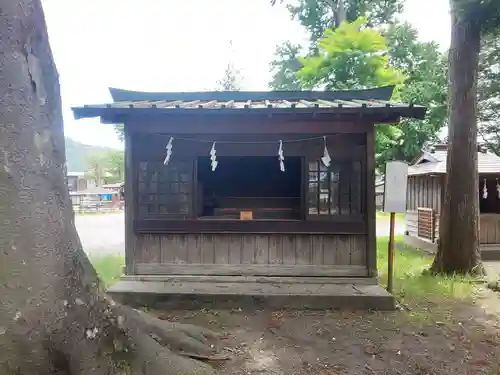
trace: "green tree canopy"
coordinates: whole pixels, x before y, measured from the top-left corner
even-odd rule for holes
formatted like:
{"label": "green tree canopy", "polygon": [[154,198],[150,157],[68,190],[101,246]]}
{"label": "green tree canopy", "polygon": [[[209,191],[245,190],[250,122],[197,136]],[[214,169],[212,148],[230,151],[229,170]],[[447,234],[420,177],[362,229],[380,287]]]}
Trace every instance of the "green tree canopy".
{"label": "green tree canopy", "polygon": [[107,152],[100,152],[87,155],[85,159],[86,171],[86,177],[96,180],[96,183],[99,184],[104,181],[106,183],[111,183],[122,182],[124,177],[124,152],[119,150],[114,150]]}
{"label": "green tree canopy", "polygon": [[302,49],[300,45],[294,44],[288,41],[282,45],[277,47],[275,54],[275,58],[271,63],[272,79],[269,84],[270,87],[275,90],[295,90],[297,91],[302,89],[301,83],[296,73],[302,66],[300,61]]}
{"label": "green tree canopy", "polygon": [[313,43],[322,37],[325,30],[337,27],[342,21],[352,22],[360,17],[364,17],[369,20],[369,26],[375,26],[390,23],[394,21],[394,16],[403,11],[403,0],[313,0],[281,1],[271,0],[272,4],[280,3],[285,5],[293,19],[298,20],[302,26],[304,26],[309,33],[311,42]]}
{"label": "green tree canopy", "polygon": [[299,58],[302,66],[295,75],[298,79],[302,88],[336,90],[361,89],[395,84],[397,88],[393,100],[424,105],[430,107],[424,121],[405,119],[397,126],[377,126],[377,163],[381,167],[386,161],[396,159],[410,161],[418,154],[425,143],[436,139],[436,134],[443,125],[446,115],[446,79],[447,65],[446,58],[439,50],[436,43],[421,43],[417,41],[417,32],[408,24],[396,24],[391,26],[383,33],[369,26],[366,19],[361,18],[353,22],[341,24],[336,30],[325,29],[324,36],[318,40],[317,54]]}
{"label": "green tree canopy", "polygon": [[288,42],[276,47],[275,58],[271,64],[273,75],[269,85],[274,90],[297,90],[297,80],[294,74],[302,67],[297,58],[298,52],[303,49],[308,50],[310,54],[315,54],[317,50],[317,40],[324,36],[325,29],[335,29],[343,21],[352,22],[361,17],[366,18],[370,26],[388,24],[393,22],[396,14],[402,11],[403,0],[300,0],[296,1],[278,0],[271,0],[272,4],[279,4],[287,8],[292,18],[298,21],[308,31],[310,41],[308,45],[300,46]]}
{"label": "green tree canopy", "polygon": [[500,155],[500,31],[483,36],[479,58],[478,97],[478,118],[479,134],[488,149],[498,155]]}
{"label": "green tree canopy", "polygon": [[[393,159],[411,160],[418,154],[425,143],[436,140],[439,129],[445,124],[447,103],[447,59],[436,43],[422,43],[418,41],[416,30],[406,23],[400,24],[395,22],[395,16],[402,11],[402,1],[327,0],[299,0],[295,5],[285,3],[292,17],[298,20],[310,33],[310,43],[305,46],[295,45],[289,42],[277,47],[275,57],[271,64],[273,75],[269,84],[272,89],[283,90],[294,90],[307,88],[328,89],[352,89],[378,86],[394,83],[398,84],[394,100],[425,105],[430,108],[424,121],[404,119],[394,131],[388,131],[387,127],[378,127],[377,140],[377,158],[379,165]],[[339,25],[335,17],[340,5],[343,6],[345,18],[349,23]],[[300,51],[306,51],[301,57]],[[404,76],[404,84],[400,83]]]}
{"label": "green tree canopy", "polygon": [[362,89],[390,85],[398,85],[403,83],[405,79],[404,75],[398,70],[390,66],[388,57],[386,53],[388,48],[386,40],[382,34],[376,30],[367,26],[368,20],[360,18],[350,23],[344,22],[336,30],[326,29],[325,36],[318,40],[318,54],[301,59],[302,67],[297,73],[303,87],[308,89],[319,88],[330,90]]}
{"label": "green tree canopy", "polygon": [[119,150],[114,150],[109,152],[105,156],[105,164],[107,168],[107,172],[111,175],[108,179],[108,182],[112,183],[123,182],[124,180],[125,169],[124,156],[124,152]]}
{"label": "green tree canopy", "polygon": [[229,62],[227,65],[222,78],[217,81],[217,89],[224,91],[240,91],[241,87],[241,79],[240,70],[236,69],[232,62]]}
{"label": "green tree canopy", "polygon": [[437,134],[446,121],[447,105],[447,57],[439,51],[439,47],[435,42],[423,43],[417,41],[417,32],[410,24],[392,24],[384,34],[387,41],[389,61],[390,65],[405,75],[406,79],[403,85],[399,86],[399,98],[402,102],[419,104],[427,106],[428,110],[424,120],[403,119],[397,126],[400,131],[399,136],[392,145],[388,143],[378,145],[379,163],[384,163],[388,160],[403,160],[410,161],[419,153],[426,142],[437,141]]}

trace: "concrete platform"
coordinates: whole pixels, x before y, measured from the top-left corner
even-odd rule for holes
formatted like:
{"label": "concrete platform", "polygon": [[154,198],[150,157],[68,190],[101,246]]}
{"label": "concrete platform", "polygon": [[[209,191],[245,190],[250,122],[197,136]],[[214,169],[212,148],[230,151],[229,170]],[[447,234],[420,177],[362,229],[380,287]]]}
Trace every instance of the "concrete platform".
{"label": "concrete platform", "polygon": [[360,279],[351,278],[249,277],[216,277],[174,276],[126,276],[119,282],[111,287],[108,292],[114,299],[133,306],[146,305],[152,307],[171,309],[196,309],[205,308],[228,309],[236,308],[249,309],[262,308],[283,309],[363,309],[392,310],[395,306],[395,301],[393,296],[377,284],[377,280],[368,278]]}
{"label": "concrete platform", "polygon": [[482,244],[481,246],[480,244],[481,253],[481,257],[483,261],[500,261],[500,244]]}

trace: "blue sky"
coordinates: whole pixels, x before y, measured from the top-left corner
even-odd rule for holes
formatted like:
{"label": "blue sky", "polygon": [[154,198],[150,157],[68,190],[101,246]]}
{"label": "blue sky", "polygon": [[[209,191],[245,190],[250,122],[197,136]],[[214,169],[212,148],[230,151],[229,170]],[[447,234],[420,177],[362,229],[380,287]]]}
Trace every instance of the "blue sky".
{"label": "blue sky", "polygon": [[[51,46],[60,76],[66,135],[83,143],[122,148],[111,126],[100,124],[97,119],[74,120],[70,110],[71,106],[111,101],[107,88],[112,87],[149,91],[197,91],[214,89],[216,81],[221,77],[230,58],[243,75],[242,87],[246,90],[266,90],[270,76],[269,67],[276,45],[288,40],[299,43],[307,38],[298,22],[291,20],[287,11],[282,7],[271,7],[268,0],[84,0],[44,0],[43,4],[47,21]],[[405,11],[400,18],[411,23],[418,29],[420,39],[425,41],[434,40],[445,50],[449,44],[450,29],[448,0],[407,0]]]}

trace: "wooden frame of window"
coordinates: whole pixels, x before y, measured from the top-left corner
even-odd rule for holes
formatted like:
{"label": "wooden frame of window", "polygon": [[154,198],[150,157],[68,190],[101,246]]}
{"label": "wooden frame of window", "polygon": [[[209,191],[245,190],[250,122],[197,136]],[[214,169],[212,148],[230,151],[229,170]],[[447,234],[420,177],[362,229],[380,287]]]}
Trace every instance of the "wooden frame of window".
{"label": "wooden frame of window", "polygon": [[[139,162],[137,172],[137,188],[136,209],[137,215],[134,221],[134,230],[139,233],[243,233],[299,233],[322,234],[334,233],[353,234],[366,233],[366,220],[363,207],[363,163],[359,160],[334,160],[328,169],[319,161],[309,161],[305,158],[301,159],[303,168],[301,205],[303,220],[253,220],[249,221],[233,220],[207,220],[197,218],[197,178],[195,158],[172,159],[167,167],[160,162]],[[310,187],[313,182],[319,184],[327,182],[323,189],[327,194],[327,204],[322,203],[318,192],[314,199],[316,203],[310,201]],[[310,214],[313,205],[322,206],[322,214]],[[346,182],[341,181],[344,175],[348,176]],[[178,198],[169,202],[168,196]],[[352,173],[351,168],[355,168],[356,173]],[[317,180],[311,178],[315,173]]]}
{"label": "wooden frame of window", "polygon": [[165,217],[178,220],[188,219],[191,217],[194,207],[193,198],[193,173],[194,167],[193,162],[189,159],[183,159],[179,160],[171,160],[167,167],[161,162],[142,162],[138,163],[137,177],[137,196],[136,200],[137,214],[139,218],[157,217],[161,218]]}
{"label": "wooden frame of window", "polygon": [[363,162],[360,160],[333,160],[330,166],[326,167],[321,160],[308,161],[307,188],[307,220],[331,220],[335,217],[347,217],[361,215],[364,213],[362,201],[363,201],[363,191],[362,187],[363,179]]}

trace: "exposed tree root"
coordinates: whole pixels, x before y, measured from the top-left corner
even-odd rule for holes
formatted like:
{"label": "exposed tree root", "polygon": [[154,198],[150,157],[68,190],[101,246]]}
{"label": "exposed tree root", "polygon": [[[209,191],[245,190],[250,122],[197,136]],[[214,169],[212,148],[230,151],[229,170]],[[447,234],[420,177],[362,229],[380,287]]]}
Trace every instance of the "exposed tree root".
{"label": "exposed tree root", "polygon": [[146,313],[123,306],[115,306],[114,310],[118,317],[118,326],[128,336],[134,355],[134,359],[131,364],[134,372],[146,375],[170,374],[174,375],[195,374],[206,375],[214,373],[213,367],[199,360],[219,360],[228,358],[217,354],[215,347],[210,342],[218,337],[217,333],[200,327],[164,321],[156,318]]}

